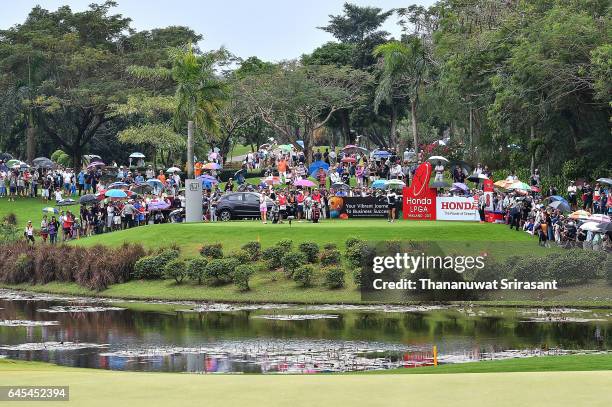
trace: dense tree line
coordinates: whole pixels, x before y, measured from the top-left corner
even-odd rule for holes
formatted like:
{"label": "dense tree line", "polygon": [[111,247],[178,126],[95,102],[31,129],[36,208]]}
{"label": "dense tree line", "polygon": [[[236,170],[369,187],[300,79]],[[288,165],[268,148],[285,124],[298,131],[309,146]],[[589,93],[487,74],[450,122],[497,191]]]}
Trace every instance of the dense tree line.
{"label": "dense tree line", "polygon": [[[297,145],[303,139],[306,149],[316,144],[341,145],[351,143],[390,148],[422,147],[444,138],[454,156],[500,168],[539,167],[546,173],[562,173],[569,177],[610,175],[612,138],[610,131],[612,59],[609,3],[603,0],[442,0],[430,7],[412,6],[391,10],[345,4],[342,14],[330,16],[328,22],[320,27],[335,38],[296,60],[272,64],[254,56],[243,61],[226,50],[203,51],[196,46],[202,36],[187,27],[170,27],[138,32],[132,29],[128,17],[113,13],[114,1],[91,5],[87,11],[73,12],[67,5],[52,12],[36,6],[24,22],[0,32],[0,149],[28,159],[62,149],[77,162],[83,153],[98,153],[108,158],[124,161],[130,148],[144,150],[153,162],[165,163],[183,161],[188,121],[195,123],[196,156],[215,145],[226,155],[237,141],[258,147],[270,137]],[[395,39],[380,27],[392,16],[399,17],[403,35]]]}

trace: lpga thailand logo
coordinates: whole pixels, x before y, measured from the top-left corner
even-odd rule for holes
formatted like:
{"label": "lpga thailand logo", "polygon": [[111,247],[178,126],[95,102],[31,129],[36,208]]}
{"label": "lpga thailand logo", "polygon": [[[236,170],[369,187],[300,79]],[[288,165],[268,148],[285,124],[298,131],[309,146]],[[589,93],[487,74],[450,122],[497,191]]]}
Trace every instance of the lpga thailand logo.
{"label": "lpga thailand logo", "polygon": [[430,178],[432,170],[431,164],[428,161],[418,166],[415,172],[412,182],[409,187],[405,187],[403,193],[403,219],[430,220],[436,220],[436,190],[429,187]]}

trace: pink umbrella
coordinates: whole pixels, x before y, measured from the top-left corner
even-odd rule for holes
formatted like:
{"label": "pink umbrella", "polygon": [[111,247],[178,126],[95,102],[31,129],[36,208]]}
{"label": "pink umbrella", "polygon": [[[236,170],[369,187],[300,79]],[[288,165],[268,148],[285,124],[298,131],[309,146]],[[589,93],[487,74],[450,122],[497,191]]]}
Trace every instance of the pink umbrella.
{"label": "pink umbrella", "polygon": [[611,220],[609,216],[602,214],[591,214],[587,219],[588,221],[592,221],[602,223],[609,223]]}
{"label": "pink umbrella", "polygon": [[90,163],[87,167],[87,169],[93,169],[91,168],[102,167],[106,165],[104,163],[100,161]]}
{"label": "pink umbrella", "polygon": [[202,168],[206,170],[217,170],[221,168],[221,165],[220,165],[216,163],[206,163]]}
{"label": "pink umbrella", "polygon": [[147,207],[149,211],[162,210],[168,209],[170,206],[170,204],[164,201],[160,200],[154,200],[149,203]]}
{"label": "pink umbrella", "polygon": [[311,187],[315,186],[315,183],[307,179],[299,179],[293,184],[296,186],[307,187]]}
{"label": "pink umbrella", "polygon": [[270,185],[277,185],[281,183],[280,177],[270,176],[269,177],[263,178],[262,181]]}
{"label": "pink umbrella", "polygon": [[345,163],[355,163],[356,161],[356,159],[352,157],[344,157],[341,161]]}

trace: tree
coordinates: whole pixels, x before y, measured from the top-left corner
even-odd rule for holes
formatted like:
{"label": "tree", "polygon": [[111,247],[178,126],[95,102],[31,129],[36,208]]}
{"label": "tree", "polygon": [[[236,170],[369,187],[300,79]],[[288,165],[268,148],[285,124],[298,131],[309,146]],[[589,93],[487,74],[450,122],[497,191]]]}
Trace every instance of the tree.
{"label": "tree", "polygon": [[244,93],[248,100],[249,105],[258,116],[276,131],[279,136],[291,143],[298,149],[303,149],[296,141],[302,138],[307,159],[310,160],[310,152],[314,133],[328,122],[333,113],[340,109],[353,107],[362,102],[361,88],[370,81],[370,75],[365,72],[344,67],[324,66],[303,66],[293,62],[281,65],[272,74],[252,75],[244,80]]}
{"label": "tree", "polygon": [[396,128],[397,114],[394,100],[406,100],[410,106],[413,141],[414,148],[418,152],[417,104],[418,106],[419,93],[423,84],[426,70],[426,62],[421,39],[415,36],[406,36],[403,41],[392,41],[377,47],[374,54],[381,58],[381,70],[379,83],[376,91],[375,104],[376,110],[383,100],[391,105],[393,112],[392,116],[391,133],[392,145],[396,146]]}

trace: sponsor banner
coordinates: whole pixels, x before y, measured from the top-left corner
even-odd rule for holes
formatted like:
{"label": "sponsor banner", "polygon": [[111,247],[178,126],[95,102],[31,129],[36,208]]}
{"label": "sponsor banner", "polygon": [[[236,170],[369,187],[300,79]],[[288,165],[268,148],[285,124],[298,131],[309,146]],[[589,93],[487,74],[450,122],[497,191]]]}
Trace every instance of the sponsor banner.
{"label": "sponsor banner", "polygon": [[483,187],[485,202],[485,211],[489,211],[492,212],[495,210],[493,197],[494,187],[493,181],[491,179],[487,179],[483,181]]}
{"label": "sponsor banner", "polygon": [[478,211],[478,203],[471,197],[438,197],[436,201],[436,219],[439,220],[466,221],[479,221],[480,219]]}
{"label": "sponsor banner", "polygon": [[416,170],[411,185],[403,188],[403,218],[415,220],[436,220],[436,190],[429,187],[429,183],[432,170],[431,164],[428,161],[418,166]]}
{"label": "sponsor banner", "polygon": [[330,198],[330,216],[333,218],[347,219],[354,218],[383,218],[387,217],[388,211],[387,201],[385,196],[373,197],[335,197]]}

